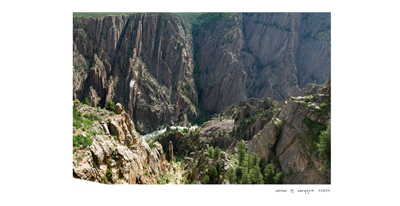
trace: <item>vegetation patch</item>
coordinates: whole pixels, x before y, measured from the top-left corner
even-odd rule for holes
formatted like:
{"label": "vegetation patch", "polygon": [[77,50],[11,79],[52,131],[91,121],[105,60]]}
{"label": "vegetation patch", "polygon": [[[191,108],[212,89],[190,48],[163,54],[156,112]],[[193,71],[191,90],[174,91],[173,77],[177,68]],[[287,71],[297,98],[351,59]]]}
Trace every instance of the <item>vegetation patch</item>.
{"label": "vegetation patch", "polygon": [[93,140],[94,139],[90,138],[90,135],[86,135],[86,137],[84,137],[81,134],[73,136],[73,146],[76,147],[80,147],[78,146],[83,145],[84,148],[86,148],[86,146],[91,145]]}
{"label": "vegetation patch", "polygon": [[78,108],[73,107],[73,127],[76,127],[77,129],[81,128],[84,121],[82,117],[82,113],[81,112],[76,109]]}
{"label": "vegetation patch", "polygon": [[248,155],[245,148],[245,144],[243,142],[239,142],[238,147],[238,151],[237,156],[238,160],[235,159],[233,155],[231,155],[231,162],[233,163],[233,167],[229,168],[224,178],[229,181],[230,184],[283,184],[283,180],[284,174],[281,172],[275,175],[274,174],[273,165],[269,164],[263,167],[261,159],[256,155],[258,154]]}
{"label": "vegetation patch", "polygon": [[106,107],[105,108],[110,111],[113,111],[114,113],[115,109],[115,103],[111,100],[107,100],[106,105]]}
{"label": "vegetation patch", "polygon": [[200,29],[209,30],[215,26],[220,22],[234,15],[236,13],[203,13],[195,19],[192,23],[192,31],[195,35]]}

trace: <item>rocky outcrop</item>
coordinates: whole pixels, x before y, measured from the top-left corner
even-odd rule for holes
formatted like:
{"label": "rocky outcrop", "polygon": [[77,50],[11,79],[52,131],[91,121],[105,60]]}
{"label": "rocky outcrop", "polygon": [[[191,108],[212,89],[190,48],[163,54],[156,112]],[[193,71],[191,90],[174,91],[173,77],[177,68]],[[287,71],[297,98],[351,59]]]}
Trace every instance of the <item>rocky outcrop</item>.
{"label": "rocky outcrop", "polygon": [[264,127],[262,131],[253,138],[248,144],[248,154],[255,153],[264,159],[265,163],[272,163],[276,170],[281,168],[286,176],[285,183],[292,184],[321,184],[330,183],[330,168],[323,173],[322,171],[327,161],[318,155],[316,151],[313,147],[315,143],[311,141],[317,141],[319,130],[327,125],[330,118],[330,78],[319,90],[319,91],[311,96],[303,97],[293,97],[289,98],[270,122]]}
{"label": "rocky outcrop", "polygon": [[274,113],[275,107],[279,106],[279,103],[275,100],[268,98],[266,98],[263,100],[252,98],[250,98],[245,101],[241,101],[238,105],[233,105],[228,107],[219,114],[216,119],[225,117],[231,119],[235,120],[233,128],[232,127],[230,131],[230,135],[235,139],[239,140],[243,139],[245,140],[249,140],[261,130],[272,118]]}
{"label": "rocky outcrop", "polygon": [[149,132],[163,123],[183,121],[184,113],[192,121],[196,121],[199,116],[199,112],[196,108],[198,97],[193,77],[193,50],[192,39],[188,23],[176,15],[159,13],[155,14],[144,14],[120,15],[91,18],[74,18],[73,42],[74,64],[74,85],[73,90],[74,98],[82,100],[87,96],[92,106],[104,106],[107,99],[111,99],[115,102],[120,102],[130,117],[136,122],[138,131],[142,133]]}
{"label": "rocky outcrop", "polygon": [[[122,110],[120,114],[112,114],[104,110],[97,113],[107,117],[108,124],[101,122],[96,122],[92,129],[98,133],[94,135],[92,144],[85,148],[81,147],[78,148],[74,147],[73,164],[73,177],[76,178],[101,183],[124,184],[151,184],[156,183],[156,179],[161,175],[165,174],[168,164],[165,159],[162,146],[158,142],[154,143],[152,148],[141,138],[134,128],[134,124],[127,114]],[[77,108],[83,112],[97,111],[90,107],[82,106]],[[110,134],[107,134],[108,129]]]}
{"label": "rocky outcrop", "polygon": [[277,140],[277,138],[280,132],[281,126],[281,120],[274,118],[266,125],[264,127],[258,134],[253,137],[251,141],[249,141],[248,146],[248,153],[251,154],[255,153],[259,157],[263,157],[268,162],[271,158],[273,154],[274,153],[273,148]]}
{"label": "rocky outcrop", "polygon": [[[221,152],[220,157],[210,157],[208,153],[207,154],[208,148],[204,151],[198,151],[190,153],[189,157],[186,157],[183,162],[184,168],[187,172],[187,176],[186,177],[189,182],[202,182],[203,178],[207,175],[211,178],[215,178],[211,184],[225,184],[224,176],[229,167],[232,167],[232,163],[230,161],[230,157],[225,152]],[[217,172],[217,177],[212,177],[211,171],[214,166]]]}
{"label": "rocky outcrop", "polygon": [[205,128],[200,131],[201,142],[205,142],[202,144],[208,143],[209,145],[210,146],[217,147],[217,146],[222,149],[226,149],[235,141],[235,137],[231,136],[232,129],[234,126],[235,121],[231,119],[226,119],[220,120],[216,118],[202,125]]}

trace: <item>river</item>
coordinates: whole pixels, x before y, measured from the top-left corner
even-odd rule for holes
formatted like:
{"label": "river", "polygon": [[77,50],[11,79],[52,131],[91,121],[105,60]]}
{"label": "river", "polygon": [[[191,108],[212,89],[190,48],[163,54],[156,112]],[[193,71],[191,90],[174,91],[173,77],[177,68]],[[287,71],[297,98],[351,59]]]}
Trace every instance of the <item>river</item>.
{"label": "river", "polygon": [[[166,130],[166,128],[163,129],[159,130],[158,130],[148,134],[142,135],[141,136],[142,139],[151,139],[159,135],[164,133]],[[178,126],[171,126],[171,130],[178,128],[180,130],[188,129],[188,127]],[[199,126],[191,126],[189,130],[194,130],[196,129],[201,127]]]}

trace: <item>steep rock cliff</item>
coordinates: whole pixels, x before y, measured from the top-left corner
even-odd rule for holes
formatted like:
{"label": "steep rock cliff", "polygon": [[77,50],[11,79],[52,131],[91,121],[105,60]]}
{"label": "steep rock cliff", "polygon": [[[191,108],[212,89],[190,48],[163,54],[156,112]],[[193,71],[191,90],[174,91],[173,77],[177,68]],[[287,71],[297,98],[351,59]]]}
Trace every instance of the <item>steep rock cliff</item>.
{"label": "steep rock cliff", "polygon": [[239,59],[243,44],[241,14],[211,14],[208,16],[202,15],[200,26],[195,31],[194,41],[196,46],[196,57],[198,61],[200,73],[200,88],[202,89],[201,100],[206,110],[218,112],[227,106],[246,99],[245,87],[247,76]]}
{"label": "steep rock cliff", "polygon": [[314,83],[323,84],[330,76],[330,13],[237,13],[235,14],[205,14],[198,17],[199,28],[195,30],[194,37],[196,56],[199,63],[199,69],[201,73],[200,86],[203,92],[201,101],[206,109],[218,112],[227,106],[237,103],[244,99],[251,97],[261,98],[270,97],[280,101],[284,99],[287,94],[296,92],[308,83]]}
{"label": "steep rock cliff", "polygon": [[184,115],[192,121],[196,120],[199,115],[195,105],[199,104],[193,75],[193,50],[192,39],[188,23],[176,15],[159,13],[155,14],[143,14],[80,18],[74,18],[73,42],[74,72],[74,81],[73,90],[74,98],[82,100],[87,96],[92,106],[104,106],[107,99],[122,103],[130,117],[141,126],[137,128],[140,133],[148,132],[164,122],[168,123],[182,121]]}

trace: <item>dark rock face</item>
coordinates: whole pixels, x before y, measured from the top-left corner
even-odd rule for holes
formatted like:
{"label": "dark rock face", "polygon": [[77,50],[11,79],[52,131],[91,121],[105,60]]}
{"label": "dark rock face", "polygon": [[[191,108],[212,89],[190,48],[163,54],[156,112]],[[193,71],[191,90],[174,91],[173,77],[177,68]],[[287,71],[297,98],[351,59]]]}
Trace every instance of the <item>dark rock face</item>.
{"label": "dark rock face", "polygon": [[199,64],[200,76],[200,86],[203,90],[201,100],[206,110],[218,112],[227,106],[246,99],[245,87],[247,76],[240,61],[237,60],[243,47],[242,24],[241,15],[238,14],[221,21],[209,29],[199,28],[194,40],[197,46],[196,55]]}
{"label": "dark rock face", "polygon": [[194,39],[196,43],[196,55],[201,73],[200,86],[203,91],[201,101],[206,109],[218,112],[225,107],[250,97],[262,98],[267,96],[279,100],[283,100],[287,94],[297,92],[299,87],[303,87],[308,83],[323,84],[330,76],[330,13],[238,13],[222,20],[209,29],[203,28],[195,34]]}
{"label": "dark rock face", "polygon": [[299,36],[295,31],[298,30],[301,18],[299,13],[289,14],[282,13],[272,14],[271,13],[261,14],[243,14],[243,21],[244,39],[246,46],[243,55],[243,59],[246,63],[247,67],[245,67],[248,74],[255,74],[249,76],[246,86],[247,95],[254,97],[261,98],[266,95],[277,100],[281,100],[289,93],[293,92],[297,86],[297,80],[296,73],[297,73],[295,53],[297,49]]}
{"label": "dark rock face", "polygon": [[191,121],[195,121],[199,114],[194,105],[198,104],[198,97],[193,79],[193,53],[192,38],[188,29],[189,25],[179,17],[173,15],[161,14],[143,14],[74,19],[73,41],[74,47],[74,85],[73,89],[74,97],[81,100],[88,96],[92,106],[104,106],[107,99],[111,99],[115,102],[121,102],[130,116],[137,124],[139,132],[143,133],[148,131],[164,122],[178,121],[184,112]]}
{"label": "dark rock face", "polygon": [[296,54],[296,65],[298,69],[297,75],[298,79],[299,87],[304,87],[308,83],[324,84],[327,79],[331,76],[331,18],[330,14],[318,13],[303,13],[301,16],[301,23],[298,31],[300,36],[298,48]]}

